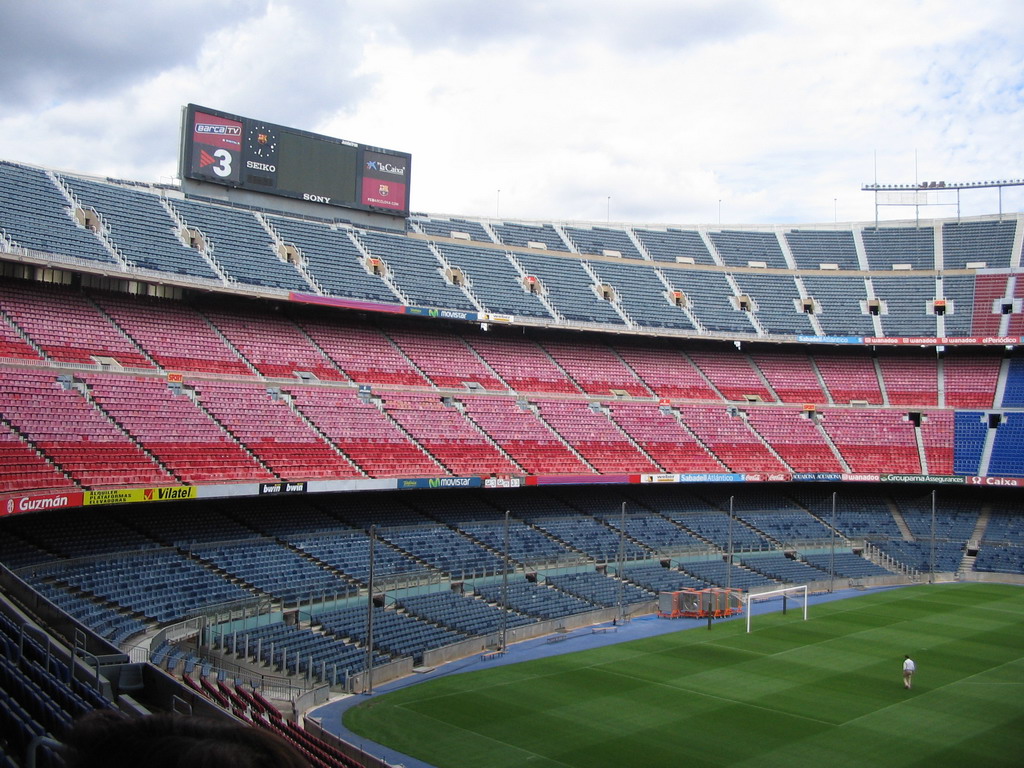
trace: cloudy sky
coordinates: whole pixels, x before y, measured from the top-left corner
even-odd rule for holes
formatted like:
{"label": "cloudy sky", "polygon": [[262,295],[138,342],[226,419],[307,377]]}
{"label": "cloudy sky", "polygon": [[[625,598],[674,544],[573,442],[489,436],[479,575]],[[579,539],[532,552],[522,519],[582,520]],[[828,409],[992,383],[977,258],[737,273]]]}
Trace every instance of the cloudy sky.
{"label": "cloudy sky", "polygon": [[[874,219],[873,197],[862,184],[1024,178],[1024,3],[1019,0],[776,0],[290,0],[0,0],[4,47],[0,62],[0,158],[85,173],[165,183],[176,175],[181,106],[190,102],[258,119],[413,153],[412,208],[420,212],[509,218],[690,224],[790,224]],[[961,214],[996,213],[1000,198],[993,189],[962,194]],[[945,192],[921,216],[956,216],[955,196]],[[1011,187],[1002,196],[1003,211],[1024,211],[1024,192]],[[881,218],[913,218],[913,208],[882,208]]]}

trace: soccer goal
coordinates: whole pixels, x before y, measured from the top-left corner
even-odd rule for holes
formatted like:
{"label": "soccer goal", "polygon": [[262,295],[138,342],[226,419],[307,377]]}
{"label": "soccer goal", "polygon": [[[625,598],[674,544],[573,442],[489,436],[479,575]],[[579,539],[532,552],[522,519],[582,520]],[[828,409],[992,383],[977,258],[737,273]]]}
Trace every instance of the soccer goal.
{"label": "soccer goal", "polygon": [[754,612],[754,603],[782,597],[784,608],[790,596],[797,598],[802,596],[803,620],[808,620],[808,590],[807,585],[791,586],[753,594],[748,594],[747,601],[746,632],[751,632],[751,622]]}

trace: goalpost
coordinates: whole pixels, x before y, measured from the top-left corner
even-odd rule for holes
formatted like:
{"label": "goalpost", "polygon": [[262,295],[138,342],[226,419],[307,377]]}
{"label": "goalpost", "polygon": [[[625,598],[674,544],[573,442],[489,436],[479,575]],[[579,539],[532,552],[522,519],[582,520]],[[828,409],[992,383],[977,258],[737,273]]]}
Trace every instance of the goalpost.
{"label": "goalpost", "polygon": [[773,599],[781,596],[784,601],[791,595],[795,597],[802,595],[803,613],[803,619],[805,622],[808,618],[808,590],[807,585],[799,585],[762,592],[755,594],[748,594],[747,599],[747,606],[746,629],[747,633],[751,632],[751,621],[753,614],[753,605],[755,601],[759,601]]}

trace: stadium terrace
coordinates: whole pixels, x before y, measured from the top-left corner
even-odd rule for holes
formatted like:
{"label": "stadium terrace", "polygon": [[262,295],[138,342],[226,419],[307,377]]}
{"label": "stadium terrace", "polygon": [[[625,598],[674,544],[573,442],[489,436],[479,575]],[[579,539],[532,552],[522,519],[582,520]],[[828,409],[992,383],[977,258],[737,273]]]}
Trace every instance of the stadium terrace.
{"label": "stadium terrace", "polygon": [[[97,178],[9,161],[0,162],[0,686],[0,745],[16,766],[30,752],[44,765],[60,765],[54,746],[75,716],[100,707],[142,714],[177,707],[274,731],[298,745],[315,765],[375,766],[384,764],[305,715],[314,706],[448,664],[496,662],[516,643],[546,643],[656,615],[663,595],[729,589],[741,611],[752,595],[800,584],[814,594],[955,582],[1024,582],[1024,528],[1018,488],[1024,480],[1023,214],[908,222],[732,228],[512,220],[428,215],[405,210],[408,188],[369,173],[409,176],[408,155],[332,140],[354,171],[343,197],[313,188],[274,157],[251,161],[266,178],[221,185],[202,176],[247,167],[201,143],[248,132],[247,119],[218,113],[210,124],[196,106],[194,176],[179,186]],[[270,125],[267,134],[321,152],[321,138]]]}

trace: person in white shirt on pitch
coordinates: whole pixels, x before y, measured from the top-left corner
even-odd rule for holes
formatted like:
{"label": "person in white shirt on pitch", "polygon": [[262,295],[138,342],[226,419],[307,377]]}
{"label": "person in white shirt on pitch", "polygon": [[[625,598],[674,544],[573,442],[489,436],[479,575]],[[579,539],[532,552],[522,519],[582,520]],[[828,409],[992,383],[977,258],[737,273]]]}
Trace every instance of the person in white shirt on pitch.
{"label": "person in white shirt on pitch", "polygon": [[916,668],[915,662],[907,654],[903,663],[903,681],[904,687],[908,690],[912,688],[912,678]]}

